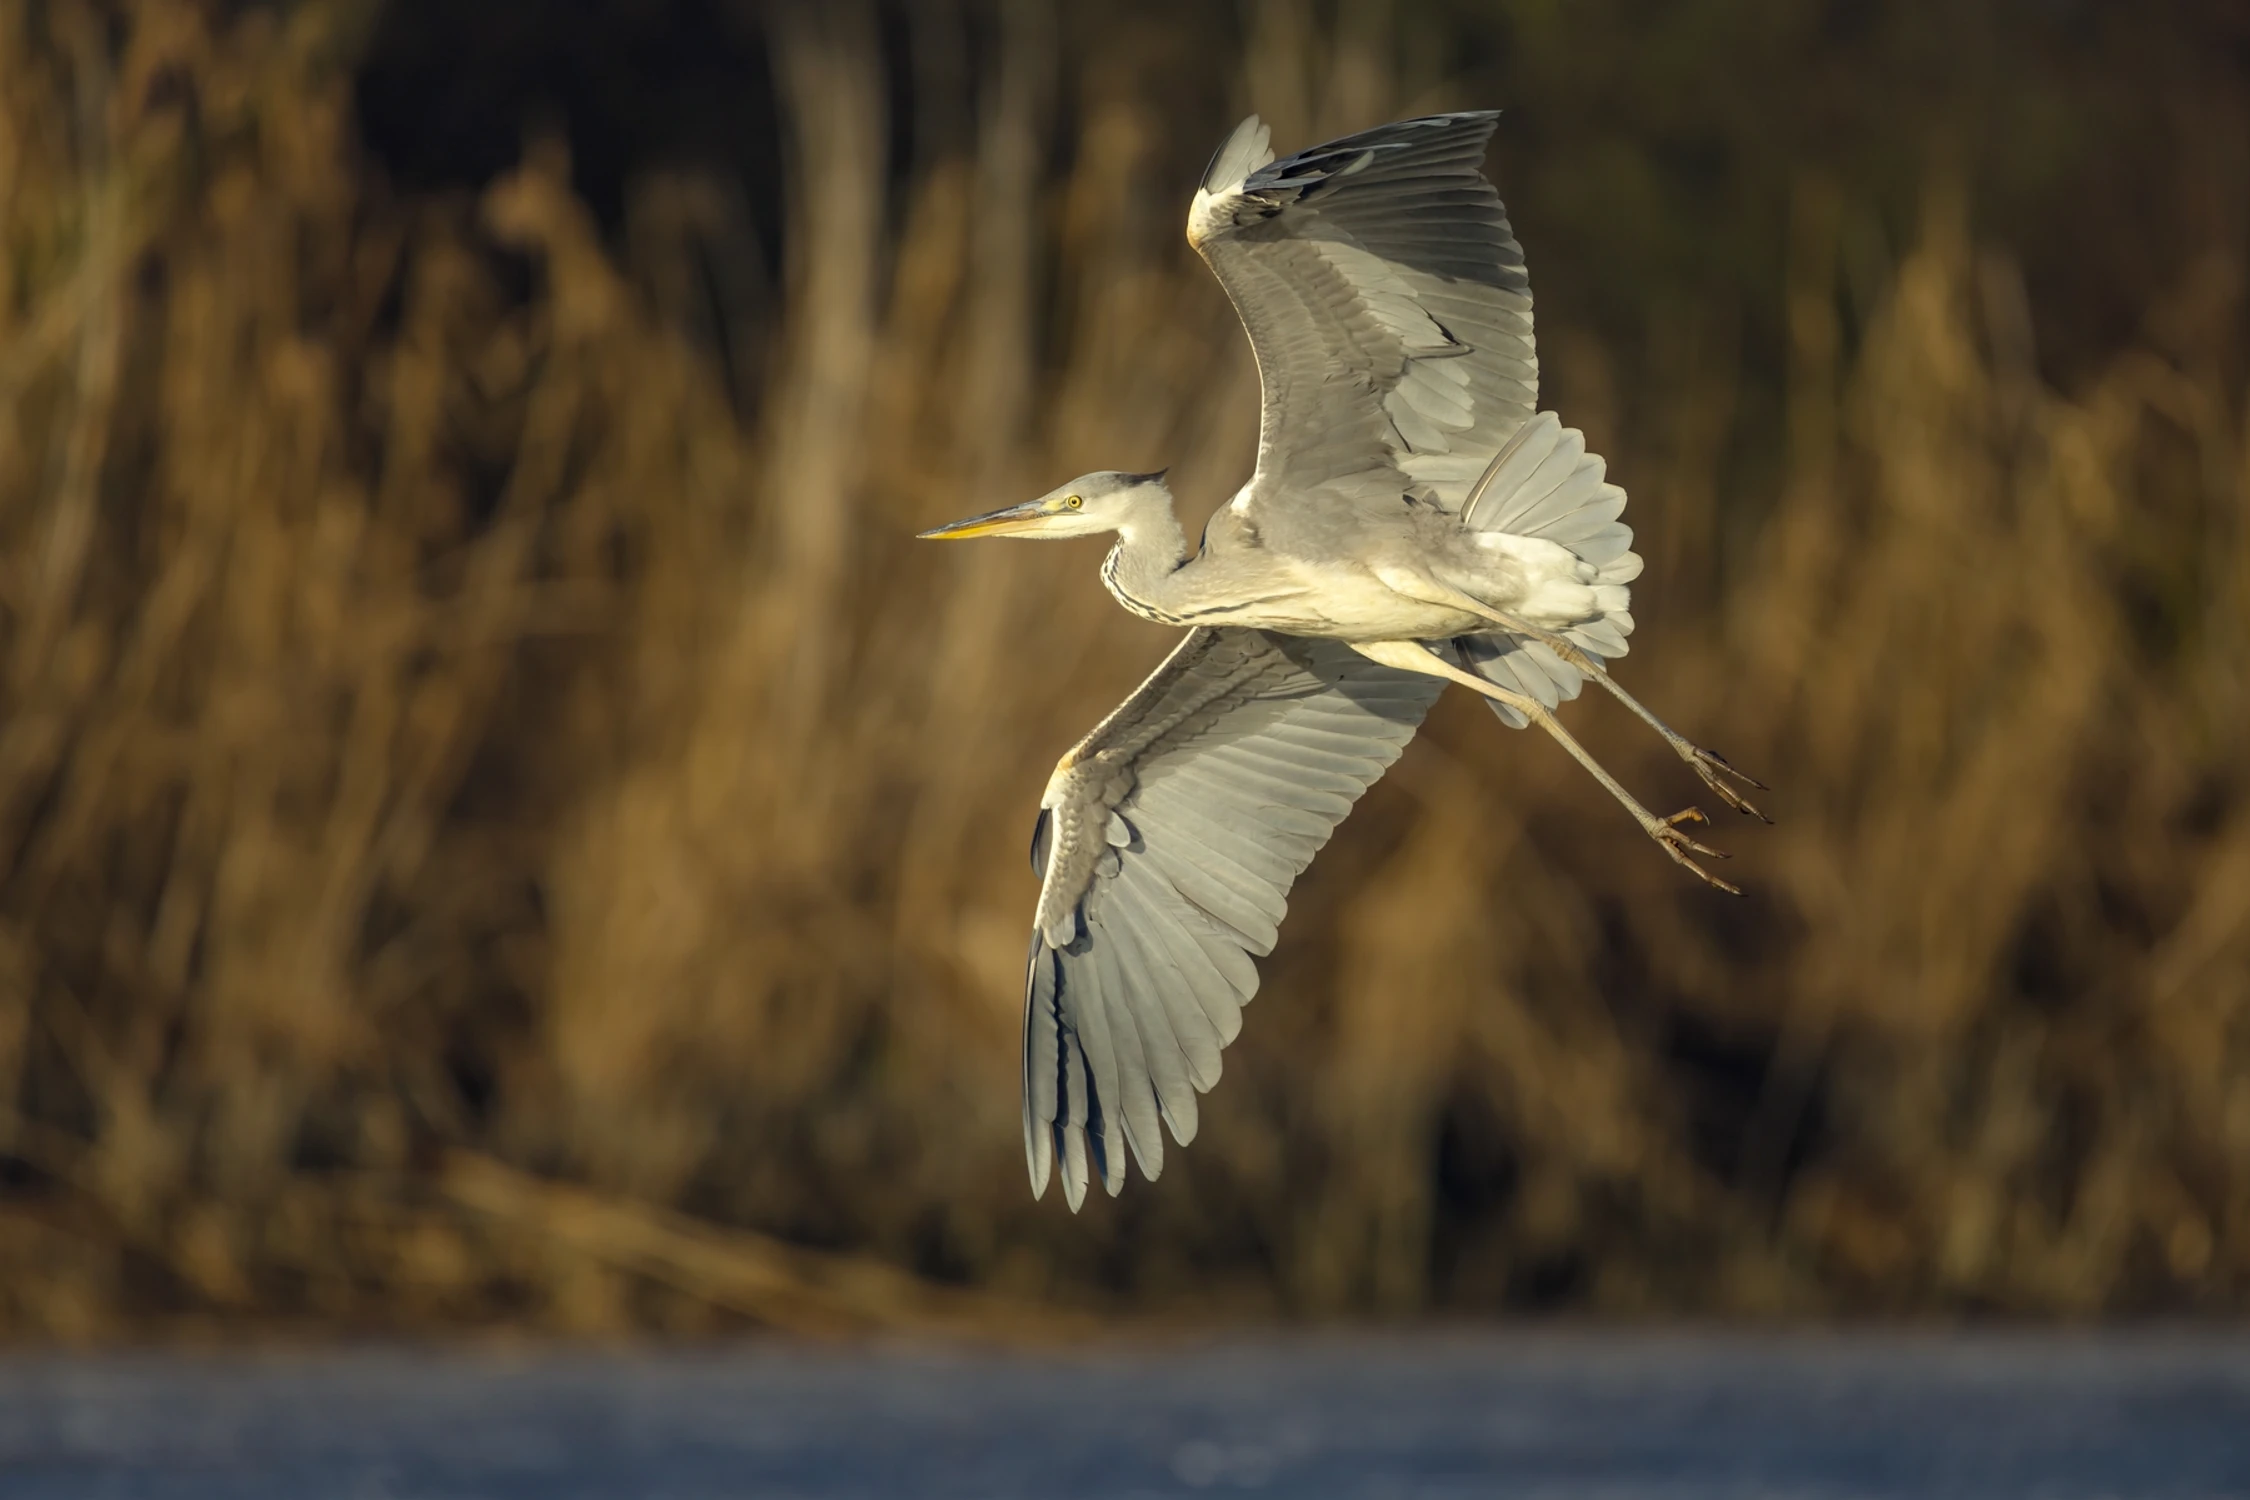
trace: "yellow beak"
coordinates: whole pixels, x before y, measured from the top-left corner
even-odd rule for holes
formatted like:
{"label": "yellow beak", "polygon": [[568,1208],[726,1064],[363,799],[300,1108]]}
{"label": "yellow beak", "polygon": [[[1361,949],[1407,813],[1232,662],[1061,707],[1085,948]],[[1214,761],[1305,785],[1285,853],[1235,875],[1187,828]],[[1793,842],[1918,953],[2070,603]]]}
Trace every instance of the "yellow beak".
{"label": "yellow beak", "polygon": [[1041,502],[1034,501],[1009,507],[944,525],[918,534],[919,539],[953,540],[981,536],[1020,534],[1037,530],[1050,514]]}

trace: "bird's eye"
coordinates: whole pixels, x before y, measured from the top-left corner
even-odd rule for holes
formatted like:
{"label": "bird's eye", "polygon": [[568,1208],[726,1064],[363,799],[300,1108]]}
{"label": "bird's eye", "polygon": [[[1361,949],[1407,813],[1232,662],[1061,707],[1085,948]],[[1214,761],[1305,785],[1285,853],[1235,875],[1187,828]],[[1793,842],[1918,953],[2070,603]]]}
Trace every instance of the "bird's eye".
{"label": "bird's eye", "polygon": [[1066,498],[1065,505],[1072,510],[1082,509],[1083,501],[1079,495],[1072,495]]}

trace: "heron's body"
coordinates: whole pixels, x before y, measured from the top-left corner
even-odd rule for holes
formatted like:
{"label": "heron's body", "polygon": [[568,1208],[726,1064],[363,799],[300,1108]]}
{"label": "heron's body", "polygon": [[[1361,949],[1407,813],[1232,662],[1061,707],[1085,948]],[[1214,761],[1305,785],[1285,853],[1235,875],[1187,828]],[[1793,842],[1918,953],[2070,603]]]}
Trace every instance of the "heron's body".
{"label": "heron's body", "polygon": [[1595,583],[1595,570],[1562,545],[1539,538],[1470,530],[1453,513],[1400,496],[1393,515],[1351,519],[1346,548],[1336,549],[1334,533],[1290,545],[1300,525],[1254,525],[1230,505],[1212,518],[1200,549],[1191,556],[1165,490],[1150,485],[1138,505],[1148,513],[1128,521],[1102,568],[1103,583],[1128,611],[1167,625],[1237,625],[1357,643],[1442,639],[1489,630],[1490,618],[1431,597],[1440,587],[1455,587],[1483,604],[1541,629],[1560,630],[1626,607],[1623,586]]}
{"label": "heron's body", "polygon": [[1626,652],[1630,583],[1639,571],[1619,491],[1577,433],[1538,411],[1529,283],[1498,197],[1478,168],[1496,116],[1464,113],[1402,121],[1274,161],[1254,117],[1222,144],[1190,208],[1188,235],[1229,293],[1258,357],[1263,397],[1257,470],[1190,550],[1162,474],[1092,473],[1030,502],[929,532],[927,536],[1116,534],[1100,576],[1125,609],[1190,632],[1144,684],[1060,761],[1044,792],[1032,858],[1042,881],[1026,978],[1023,1128],[1033,1184],[1042,1191],[1058,1163],[1073,1208],[1093,1175],[1117,1192],[1128,1148],[1152,1179],[1161,1167],[1163,1125],[1185,1144],[1258,979],[1252,956],[1271,951],[1290,885],[1361,793],[1398,755],[1447,681],[1474,687],[1510,726],[1538,725],[1584,763],[1676,860],[1723,889],[1690,856],[1716,854],[1679,831],[1702,814],[1650,815],[1562,729],[1551,711],[1590,678],[1654,726],[1725,801],[1747,812],[1721,761],[1666,728],[1611,681],[1603,663]]}

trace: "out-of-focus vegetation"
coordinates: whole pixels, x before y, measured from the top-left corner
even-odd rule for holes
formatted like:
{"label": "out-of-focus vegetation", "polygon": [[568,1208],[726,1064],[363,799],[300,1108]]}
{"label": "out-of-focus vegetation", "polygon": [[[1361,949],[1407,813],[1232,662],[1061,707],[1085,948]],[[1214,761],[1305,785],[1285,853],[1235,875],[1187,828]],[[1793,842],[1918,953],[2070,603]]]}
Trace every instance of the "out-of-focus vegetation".
{"label": "out-of-focus vegetation", "polygon": [[[559,1329],[1008,1325],[1034,1304],[1255,1316],[1564,1306],[1619,1313],[2240,1310],[2250,1292],[2250,479],[2244,380],[2250,33],[2229,7],[1831,2],[1179,6],[1101,17],[1035,0],[898,7],[213,6],[58,2],[0,11],[0,1329],[89,1337],[186,1317],[400,1327],[503,1322]],[[1190,504],[1215,504],[1249,469],[1256,374],[1177,225],[1209,144],[1251,107],[1287,146],[1431,106],[1508,105],[1495,163],[1539,287],[1547,399],[1610,457],[1650,560],[1625,680],[1679,726],[1774,783],[1775,829],[1728,829],[1751,900],[1728,904],[1683,877],[1555,750],[1451,701],[1312,870],[1195,1147],[1077,1220],[1025,1193],[1014,1097],[1027,825],[1049,763],[1165,649],[1096,586],[1097,548],[915,547],[910,532],[1098,466],[1172,466]],[[1592,701],[1570,711],[1594,747],[1657,801],[1691,789],[1659,743]]]}

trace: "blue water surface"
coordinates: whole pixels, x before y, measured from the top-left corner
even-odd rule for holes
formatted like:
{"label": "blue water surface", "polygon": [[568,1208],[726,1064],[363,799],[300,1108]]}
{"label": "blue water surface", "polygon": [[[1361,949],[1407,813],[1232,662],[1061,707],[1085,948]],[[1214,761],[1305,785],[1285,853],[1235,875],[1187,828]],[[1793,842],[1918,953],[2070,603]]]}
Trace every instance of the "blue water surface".
{"label": "blue water surface", "polygon": [[1664,1497],[2250,1497],[2250,1338],[2174,1333],[1918,1336],[1529,1333],[1338,1335],[1122,1346],[1037,1356],[920,1348],[810,1348],[776,1343],[678,1352],[409,1350],[0,1356],[0,1497],[241,1497],[245,1500],[704,1497],[1125,1497],[1263,1493],[1295,1497]]}

